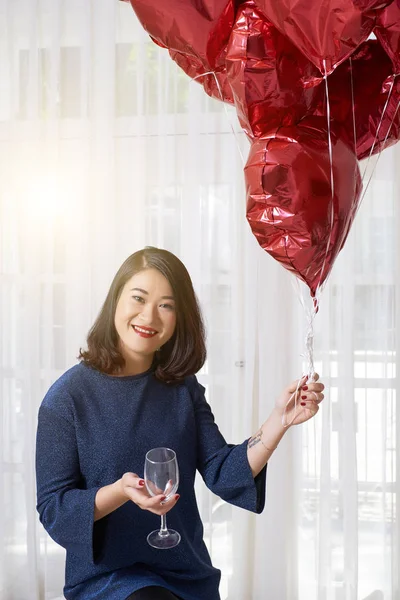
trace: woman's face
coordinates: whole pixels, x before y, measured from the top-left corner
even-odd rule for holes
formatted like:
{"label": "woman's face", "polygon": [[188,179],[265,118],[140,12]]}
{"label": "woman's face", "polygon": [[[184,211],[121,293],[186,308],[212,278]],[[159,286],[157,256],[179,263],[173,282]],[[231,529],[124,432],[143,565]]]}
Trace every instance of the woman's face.
{"label": "woman's face", "polygon": [[172,290],[168,281],[157,269],[149,268],[134,275],[125,285],[117,304],[114,321],[116,329],[120,339],[120,349],[125,359],[130,361],[149,362],[149,367],[156,350],[162,346],[173,336],[176,325],[176,318],[175,303]]}

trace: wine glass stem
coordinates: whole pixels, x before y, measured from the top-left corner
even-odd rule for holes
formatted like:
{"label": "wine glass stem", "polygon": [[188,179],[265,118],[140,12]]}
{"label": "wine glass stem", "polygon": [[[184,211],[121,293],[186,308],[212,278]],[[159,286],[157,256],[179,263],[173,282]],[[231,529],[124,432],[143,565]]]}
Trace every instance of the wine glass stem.
{"label": "wine glass stem", "polygon": [[162,515],[161,518],[161,527],[159,532],[159,536],[162,537],[166,537],[169,535],[168,533],[166,521],[166,515]]}

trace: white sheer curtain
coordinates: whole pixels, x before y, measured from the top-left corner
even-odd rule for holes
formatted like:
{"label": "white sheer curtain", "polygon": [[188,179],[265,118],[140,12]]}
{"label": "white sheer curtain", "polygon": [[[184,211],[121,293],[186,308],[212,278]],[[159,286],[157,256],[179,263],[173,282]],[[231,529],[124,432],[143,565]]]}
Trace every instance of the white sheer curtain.
{"label": "white sheer curtain", "polygon": [[[246,223],[241,151],[246,157],[247,143],[237,125],[233,111],[208,98],[198,84],[189,80],[143,32],[129,5],[109,0],[0,0],[0,170],[1,290],[0,591],[1,600],[53,600],[62,596],[64,553],[44,532],[35,514],[34,449],[37,409],[48,386],[73,363],[103,300],[113,274],[127,255],[149,243],[178,253],[192,275],[207,321],[209,358],[199,377],[205,386],[219,426],[229,441],[241,442],[266,418],[280,389],[301,373],[305,319],[289,274],[259,248]],[[197,482],[206,540],[215,565],[222,569],[222,600],[314,600],[399,599],[399,465],[395,454],[400,442],[399,419],[396,415],[399,297],[396,286],[400,279],[396,233],[399,229],[399,152],[397,148],[383,153],[354,228],[323,295],[321,311],[316,320],[316,364],[328,387],[323,409],[311,424],[290,431],[271,460],[268,472],[268,497],[264,515],[253,516],[221,502]]]}

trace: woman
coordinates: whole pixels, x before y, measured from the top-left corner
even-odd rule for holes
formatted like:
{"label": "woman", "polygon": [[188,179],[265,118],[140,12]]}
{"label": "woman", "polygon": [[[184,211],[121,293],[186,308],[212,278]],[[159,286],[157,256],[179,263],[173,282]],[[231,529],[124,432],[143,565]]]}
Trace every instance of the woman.
{"label": "woman", "polygon": [[[238,446],[228,445],[219,431],[195,374],[203,365],[206,355],[202,318],[189,274],[179,259],[167,251],[149,247],[130,256],[116,274],[102,309],[87,338],[88,349],[80,352],[81,362],[69,370],[50,388],[39,410],[36,458],[37,482],[37,508],[43,525],[53,539],[67,550],[65,597],[69,600],[105,599],[110,600],[173,600],[218,600],[220,572],[212,566],[203,538],[203,530],[195,498],[194,481],[197,468],[208,487],[226,501],[260,514],[264,507],[266,464],[283,435],[282,416],[288,403],[288,419],[294,423],[304,422],[317,413],[324,386],[320,383],[295,382],[283,391],[269,417],[257,433]],[[154,447],[168,447],[176,451],[180,470],[179,492],[166,502],[162,494],[150,497],[141,478],[146,452]],[[146,541],[147,534],[157,525],[155,516],[170,512],[167,523],[181,534],[181,543],[165,552],[152,548]]]}

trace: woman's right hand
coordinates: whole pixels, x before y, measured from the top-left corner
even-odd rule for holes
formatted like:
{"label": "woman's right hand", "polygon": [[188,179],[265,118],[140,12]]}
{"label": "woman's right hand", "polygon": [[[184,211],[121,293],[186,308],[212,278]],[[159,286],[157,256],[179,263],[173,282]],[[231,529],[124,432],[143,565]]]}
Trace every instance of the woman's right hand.
{"label": "woman's right hand", "polygon": [[143,510],[147,510],[160,516],[165,514],[171,510],[176,504],[179,499],[179,494],[175,494],[165,502],[167,496],[163,493],[152,497],[147,491],[144,480],[135,473],[126,472],[117,483],[123,496],[129,499]]}

